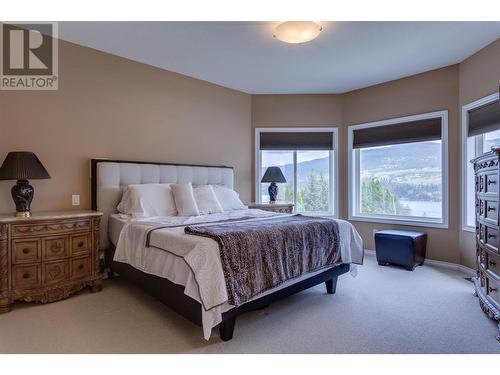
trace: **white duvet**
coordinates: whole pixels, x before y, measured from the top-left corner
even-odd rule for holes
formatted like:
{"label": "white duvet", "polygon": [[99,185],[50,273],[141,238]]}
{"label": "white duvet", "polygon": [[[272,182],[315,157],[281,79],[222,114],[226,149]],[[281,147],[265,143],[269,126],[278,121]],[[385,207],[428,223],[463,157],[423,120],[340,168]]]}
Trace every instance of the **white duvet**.
{"label": "white duvet", "polygon": [[[184,226],[201,223],[240,218],[249,216],[257,220],[265,219],[271,216],[284,215],[255,209],[245,209],[192,217],[156,217],[145,219],[128,219],[121,232],[113,260],[126,263],[144,272],[168,279],[172,282],[185,286],[185,294],[199,302],[202,306],[202,318],[204,337],[209,340],[212,328],[219,324],[222,319],[222,313],[234,307],[227,303],[228,297],[217,243],[209,238],[185,234]],[[339,227],[341,258],[343,263],[352,263],[361,264],[363,257],[363,246],[361,238],[353,226],[346,221],[331,218],[338,222]],[[312,276],[317,273],[310,273],[300,278],[289,281],[256,297],[271,293],[298,281]],[[181,227],[158,229],[153,231],[150,236],[150,248],[146,246],[147,233],[152,229],[162,226],[174,226],[179,225]],[[355,269],[351,266],[352,274]]]}

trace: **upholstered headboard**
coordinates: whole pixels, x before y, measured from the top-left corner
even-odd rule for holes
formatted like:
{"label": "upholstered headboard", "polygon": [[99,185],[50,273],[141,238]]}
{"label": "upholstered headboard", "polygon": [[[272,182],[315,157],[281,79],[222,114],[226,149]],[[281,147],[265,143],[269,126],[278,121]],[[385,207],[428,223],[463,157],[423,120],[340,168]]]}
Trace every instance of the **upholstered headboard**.
{"label": "upholstered headboard", "polygon": [[100,230],[101,240],[101,248],[106,249],[110,243],[108,233],[108,219],[110,214],[117,212],[116,208],[122,197],[123,188],[128,185],[133,184],[164,183],[186,183],[190,182],[196,185],[214,184],[223,185],[232,189],[234,176],[232,167],[222,166],[211,166],[149,162],[144,162],[98,159],[91,159],[91,181],[92,209],[103,213]]}

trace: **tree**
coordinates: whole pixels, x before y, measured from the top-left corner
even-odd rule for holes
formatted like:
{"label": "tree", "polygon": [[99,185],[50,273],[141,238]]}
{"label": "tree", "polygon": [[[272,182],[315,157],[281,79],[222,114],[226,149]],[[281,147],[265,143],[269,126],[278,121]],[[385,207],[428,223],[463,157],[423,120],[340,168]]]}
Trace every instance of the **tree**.
{"label": "tree", "polygon": [[314,169],[309,172],[307,179],[307,183],[301,193],[304,207],[304,211],[322,211],[326,212],[329,208],[329,185],[327,180],[322,173],[317,173]]}
{"label": "tree", "polygon": [[[285,185],[284,190],[283,196],[281,196],[283,194],[278,194],[280,195],[280,200],[283,200],[287,202],[292,202],[294,201],[293,190],[293,186],[289,185],[291,184],[286,184],[288,185]],[[283,189],[280,189],[280,193],[283,191]]]}
{"label": "tree", "polygon": [[301,212],[305,211],[303,197],[302,191],[298,191],[297,194],[297,205],[298,205],[297,209],[300,213]]}
{"label": "tree", "polygon": [[396,194],[391,190],[383,185],[380,180],[376,178],[372,178],[370,181],[364,180],[361,187],[362,191],[362,197],[361,206],[363,213],[398,215],[404,214],[408,212],[408,208],[401,204]]}

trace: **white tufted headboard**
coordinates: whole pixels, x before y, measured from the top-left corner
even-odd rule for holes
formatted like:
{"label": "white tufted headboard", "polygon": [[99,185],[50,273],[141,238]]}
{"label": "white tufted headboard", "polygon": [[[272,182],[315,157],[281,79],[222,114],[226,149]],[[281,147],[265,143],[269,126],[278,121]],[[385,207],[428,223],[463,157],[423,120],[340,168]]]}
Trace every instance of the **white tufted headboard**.
{"label": "white tufted headboard", "polygon": [[186,183],[190,182],[196,185],[214,184],[223,185],[232,189],[234,176],[232,167],[222,166],[207,166],[195,165],[129,161],[98,159],[91,159],[92,199],[92,209],[103,213],[100,230],[101,248],[106,249],[110,243],[108,233],[108,219],[110,214],[117,212],[116,207],[121,200],[123,189],[126,185],[135,184],[162,183]]}

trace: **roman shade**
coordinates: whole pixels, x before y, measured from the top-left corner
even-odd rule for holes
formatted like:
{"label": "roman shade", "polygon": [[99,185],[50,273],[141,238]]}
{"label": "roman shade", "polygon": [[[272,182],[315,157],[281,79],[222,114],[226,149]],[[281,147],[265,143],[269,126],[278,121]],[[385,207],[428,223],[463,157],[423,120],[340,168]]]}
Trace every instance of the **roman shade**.
{"label": "roman shade", "polygon": [[334,148],[333,132],[324,131],[326,132],[260,132],[260,150],[333,150]]}
{"label": "roman shade", "polygon": [[439,140],[441,139],[441,117],[433,118],[378,126],[356,129],[353,132],[353,148],[361,148],[381,146],[417,142]]}
{"label": "roman shade", "polygon": [[500,99],[485,105],[468,111],[468,136],[474,136],[482,134],[500,129]]}

